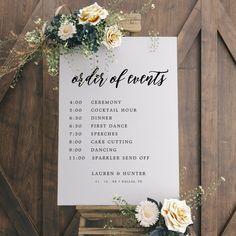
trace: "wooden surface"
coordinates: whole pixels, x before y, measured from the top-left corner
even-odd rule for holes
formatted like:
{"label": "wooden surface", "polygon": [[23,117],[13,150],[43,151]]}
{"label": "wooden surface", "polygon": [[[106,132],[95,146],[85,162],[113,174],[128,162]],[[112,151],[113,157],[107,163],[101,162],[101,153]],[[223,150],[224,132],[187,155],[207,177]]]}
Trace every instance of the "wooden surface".
{"label": "wooden surface", "polygon": [[[181,168],[186,165],[187,169],[181,191],[186,191],[195,187],[200,184],[207,186],[215,177],[224,176],[227,181],[217,192],[217,196],[209,199],[210,203],[202,209],[202,225],[199,212],[195,213],[197,218],[196,227],[197,235],[208,236],[222,235],[235,235],[234,219],[233,214],[235,206],[236,186],[235,172],[236,160],[236,79],[235,52],[236,0],[213,1],[209,0],[154,0],[157,8],[142,17],[142,31],[131,35],[149,35],[149,31],[159,32],[159,36],[178,36],[179,82],[179,118],[180,160]],[[44,62],[43,66],[28,65],[24,73],[24,77],[20,80],[15,89],[7,89],[12,78],[10,74],[6,80],[0,80],[0,163],[2,167],[0,199],[0,236],[21,236],[26,224],[29,235],[39,234],[45,236],[78,236],[78,214],[75,207],[58,207],[56,202],[57,188],[57,162],[58,102],[57,79],[49,79]],[[19,34],[32,25],[32,20],[38,15],[42,15],[47,19],[63,1],[56,0],[0,0],[0,37],[6,36],[12,29]],[[143,0],[128,0],[115,7],[126,12],[138,10],[142,6]],[[62,3],[68,3],[72,9],[90,4],[95,1],[77,1],[67,0]],[[22,217],[23,224],[17,220],[18,212]],[[97,2],[105,5],[109,2],[101,0]],[[216,35],[215,29],[221,34]],[[200,27],[202,31],[200,36]]]}
{"label": "wooden surface", "polygon": [[129,228],[121,228],[109,229],[97,228],[93,227],[89,228],[86,227],[86,228],[81,227],[78,235],[80,236],[81,235],[124,235],[133,236],[138,235],[143,236],[144,234],[137,229]]}
{"label": "wooden surface", "polygon": [[178,63],[180,66],[193,44],[200,31],[201,27],[201,2],[202,1],[198,0],[189,16],[179,34],[178,35]]}
{"label": "wooden surface", "polygon": [[136,33],[140,32],[142,27],[141,24],[141,14],[136,13],[132,13],[130,14],[126,14],[122,17],[125,19],[122,19],[120,24],[121,24],[122,29],[131,33]]}
{"label": "wooden surface", "polygon": [[15,194],[4,172],[2,168],[0,168],[0,187],[1,185],[0,192],[1,190],[0,196],[0,200],[2,208],[4,209],[9,218],[13,220],[14,227],[16,228],[18,233],[23,236],[29,236],[27,235],[35,236],[39,236],[39,235],[33,223],[31,218],[27,213],[22,205],[19,198]]}
{"label": "wooden surface", "polygon": [[236,231],[236,209],[235,207],[234,214],[233,212],[232,217],[230,217],[229,221],[224,230],[222,234],[222,236],[234,236]]}
{"label": "wooden surface", "polygon": [[[231,221],[231,217],[234,211],[236,204],[236,182],[235,177],[236,155],[236,149],[235,145],[236,141],[236,126],[235,122],[236,112],[236,93],[235,95],[236,87],[236,81],[231,78],[236,78],[236,65],[231,53],[228,49],[232,47],[236,48],[236,42],[235,40],[230,44],[218,36],[218,71],[217,69],[218,77],[218,148],[218,175],[223,175],[226,179],[226,183],[218,190],[217,211],[222,213],[217,214],[218,221],[217,230],[219,235]],[[233,27],[231,32],[236,30],[236,1],[222,1],[225,11],[228,15],[224,15],[224,18],[230,18]],[[235,227],[228,230],[228,235],[231,236],[235,235],[236,229]]]}
{"label": "wooden surface", "polygon": [[[203,187],[206,188],[218,178],[218,133],[218,88],[217,65],[217,57],[218,53],[217,48],[217,8],[218,6],[217,1],[213,1],[203,0],[201,9],[202,14],[201,25],[201,54],[202,52],[201,61],[201,132],[201,178]],[[208,208],[208,211],[202,211],[201,218],[202,222],[201,235],[217,235],[217,195],[215,194],[210,201],[203,203],[203,208]],[[204,224],[204,222],[209,222],[210,220],[211,224]]]}
{"label": "wooden surface", "polygon": [[[60,232],[60,210],[57,206],[57,164],[57,158],[58,136],[57,134],[58,130],[58,91],[53,89],[58,86],[56,79],[52,79],[48,74],[45,59],[43,62],[43,78],[42,76],[43,84],[43,115],[42,119],[43,125],[43,159],[42,157],[43,165],[43,206],[42,204],[43,214],[42,216],[43,220],[42,224],[43,229],[42,234],[44,236],[59,236]],[[43,18],[46,19],[54,15],[55,9],[60,5],[59,1],[50,1],[42,0]]]}

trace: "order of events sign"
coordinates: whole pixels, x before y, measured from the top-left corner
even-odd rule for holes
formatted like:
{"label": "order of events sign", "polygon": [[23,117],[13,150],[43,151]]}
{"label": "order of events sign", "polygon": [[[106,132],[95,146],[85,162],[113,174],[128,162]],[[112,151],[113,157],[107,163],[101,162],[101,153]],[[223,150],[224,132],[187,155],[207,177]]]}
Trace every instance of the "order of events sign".
{"label": "order of events sign", "polygon": [[60,61],[59,116],[59,164],[58,205],[110,205],[114,195],[122,196],[131,204],[136,204],[148,197],[158,200],[177,197],[179,192],[178,126],[177,75],[177,41],[175,37],[159,37],[159,47],[152,51],[151,46],[152,42],[149,37],[128,37],[123,39],[122,45],[113,51],[108,53],[105,49],[98,52],[93,59],[84,57],[78,53],[61,56]]}

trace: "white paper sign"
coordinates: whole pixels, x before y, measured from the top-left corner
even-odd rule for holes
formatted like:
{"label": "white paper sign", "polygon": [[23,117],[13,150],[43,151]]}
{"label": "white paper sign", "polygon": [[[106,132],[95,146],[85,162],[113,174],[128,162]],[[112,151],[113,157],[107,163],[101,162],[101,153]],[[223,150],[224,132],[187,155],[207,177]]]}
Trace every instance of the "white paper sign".
{"label": "white paper sign", "polygon": [[[161,201],[165,198],[171,198],[178,197],[179,189],[178,129],[177,75],[177,42],[175,37],[162,37],[158,39],[159,47],[153,50],[151,37],[131,37],[123,39],[122,45],[111,53],[101,49],[93,59],[86,58],[78,53],[71,56],[61,56],[60,62],[59,119],[59,162],[58,205],[110,205],[114,195],[123,196],[130,204],[136,204],[148,197]],[[112,64],[111,60],[116,60]]]}

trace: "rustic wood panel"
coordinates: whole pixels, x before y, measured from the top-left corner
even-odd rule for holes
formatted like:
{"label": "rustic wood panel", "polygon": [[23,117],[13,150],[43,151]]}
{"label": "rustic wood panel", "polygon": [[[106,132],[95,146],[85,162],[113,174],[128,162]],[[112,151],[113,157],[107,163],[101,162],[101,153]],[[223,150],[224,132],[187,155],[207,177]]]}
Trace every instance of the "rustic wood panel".
{"label": "rustic wood panel", "polygon": [[[223,41],[219,36],[218,45],[218,82],[219,104],[219,121],[218,130],[219,141],[218,145],[219,159],[219,169],[218,167],[219,175],[226,177],[226,183],[222,186],[220,188],[218,192],[218,207],[220,214],[218,214],[218,233],[222,232],[228,224],[236,205],[236,180],[235,176],[236,156],[236,150],[235,146],[236,140],[236,123],[235,119],[236,115],[236,97],[235,93],[236,89],[236,68],[236,64],[231,53],[228,49],[229,45],[232,45],[229,47],[236,47],[236,40],[227,45],[228,41],[224,42],[225,38],[223,36]],[[227,15],[225,17],[230,19],[235,29],[236,25],[236,2],[232,0],[223,0],[222,4]],[[230,235],[235,235],[236,227],[227,230]],[[235,225],[230,223],[229,227]]]}
{"label": "rustic wood panel", "polygon": [[25,210],[20,200],[17,195],[16,195],[14,190],[10,184],[2,168],[0,166],[0,187],[1,185],[0,194],[0,199],[1,205],[9,217],[9,218],[12,222],[19,235],[26,236],[30,235],[33,236],[39,236],[39,235],[33,223],[31,218]]}
{"label": "rustic wood panel", "polygon": [[225,43],[236,63],[236,46],[235,42],[236,34],[236,29],[235,25],[225,10],[222,4],[219,1],[218,8],[218,16],[219,32],[224,40]]}
{"label": "rustic wood panel", "polygon": [[[185,192],[190,190],[194,188],[200,184],[200,174],[201,170],[200,161],[200,156],[201,148],[200,150],[201,134],[199,131],[201,126],[200,111],[200,98],[201,100],[200,92],[201,88],[200,73],[201,64],[200,63],[201,53],[200,44],[201,40],[199,35],[194,42],[192,47],[186,56],[184,61],[179,67],[179,77],[178,81],[179,85],[179,127],[180,149],[180,171],[184,173],[183,182],[181,185],[181,192]],[[200,234],[200,223],[199,212],[194,212],[196,219],[195,230],[198,236]],[[183,171],[183,167],[186,167],[186,171]]]}
{"label": "rustic wood panel", "polygon": [[[202,184],[204,188],[208,186],[218,178],[218,106],[217,60],[217,1],[202,0],[202,12],[201,51],[202,55],[201,60],[201,158]],[[211,200],[206,203],[203,203],[203,208],[207,208],[207,210],[203,210],[201,216],[202,225],[201,230],[201,235],[217,235],[217,198],[215,194]]]}
{"label": "rustic wood panel", "polygon": [[[235,46],[236,4],[235,0],[222,0],[218,9],[218,1],[202,0],[155,0],[156,8],[142,17],[142,31],[132,35],[149,35],[149,31],[159,32],[160,36],[178,36],[179,52],[179,101],[180,159],[181,167],[186,166],[187,170],[181,191],[186,191],[195,187],[202,182],[205,187],[221,175],[226,177],[227,183],[218,189],[218,197],[211,198],[202,212],[202,235],[219,235],[225,228],[232,231],[232,224],[226,227],[235,206],[236,184],[234,169],[236,161],[235,157],[236,127],[235,119],[236,115],[236,83]],[[66,235],[65,236],[77,235],[78,221],[78,215],[74,207],[57,207],[57,169],[58,93],[54,88],[58,86],[58,80],[49,78],[45,64],[37,66],[33,65],[28,65],[24,73],[24,77],[13,90],[8,90],[9,83],[12,79],[11,75],[0,82],[0,161],[9,183],[13,190],[13,196],[18,196],[26,215],[31,219],[39,235],[52,236]],[[20,33],[33,25],[31,15],[43,15],[45,19],[51,16],[62,1],[56,0],[51,1],[41,0],[0,0],[0,37],[7,35],[10,30]],[[0,236],[19,236],[14,228],[14,216],[0,210]],[[116,6],[126,13],[141,8],[143,0],[129,0]],[[78,8],[94,2],[84,0],[80,1],[66,0],[71,8]],[[196,235],[200,235],[199,213],[197,213]],[[105,6],[109,1],[101,0],[97,2]],[[200,26],[202,27],[201,39],[199,34]],[[222,38],[216,36],[218,29]],[[200,54],[202,50],[202,61]],[[19,230],[19,226],[15,226]]]}
{"label": "rustic wood panel", "polygon": [[235,235],[236,223],[236,207],[234,211],[234,212],[230,218],[229,221],[226,226],[222,234],[222,236],[233,236]]}
{"label": "rustic wood panel", "polygon": [[235,118],[236,114],[236,95],[235,97],[236,81],[231,78],[236,78],[236,66],[226,46],[222,40],[219,40],[218,51],[219,55],[218,59],[219,91],[219,154],[219,174],[225,177],[227,181],[219,190],[218,197],[219,195],[218,204],[221,209],[221,213],[218,217],[218,232],[220,232],[226,223],[232,212],[235,206],[236,187],[235,174],[236,153],[235,144],[236,140],[235,136],[236,130]]}
{"label": "rustic wood panel", "polygon": [[41,110],[42,82],[40,79],[41,67],[34,67],[34,72],[31,66],[26,68],[24,75],[28,74],[20,81],[15,89],[9,91],[0,105],[1,112],[0,123],[0,129],[7,133],[0,138],[1,147],[0,149],[1,163],[10,181],[25,207],[33,219],[36,225],[40,228],[41,222],[41,188],[42,184],[41,177],[41,158],[42,154],[41,137]]}
{"label": "rustic wood panel", "polygon": [[[57,87],[57,80],[50,78],[47,72],[47,68],[44,60],[43,73],[43,136],[43,232],[42,236],[59,236],[60,232],[59,215],[59,209],[57,205],[57,155],[58,139],[57,135],[58,129],[58,91],[54,90],[55,87]],[[60,5],[58,0],[50,1],[43,0],[43,17],[47,19],[53,16],[57,7]]]}
{"label": "rustic wood panel", "polygon": [[191,47],[192,47],[193,43],[200,31],[201,25],[201,2],[202,1],[198,0],[191,13],[185,23],[183,27],[178,35],[178,65],[181,65]]}
{"label": "rustic wood panel", "polygon": [[[21,80],[15,89],[7,92],[9,81],[13,78],[9,77],[0,81],[0,133],[0,162],[5,172],[10,184],[13,188],[13,194],[17,194],[27,214],[28,214],[39,231],[41,230],[41,185],[42,181],[40,180],[41,172],[41,140],[40,127],[41,107],[42,83],[40,73],[41,69],[40,66],[36,68],[30,66],[26,68],[24,75],[26,77]],[[11,30],[20,34],[31,15],[38,1],[27,0],[23,2],[10,0],[11,1],[1,1],[0,14],[0,37],[7,36]],[[9,235],[13,236],[18,235],[15,231],[13,224],[17,228],[20,221],[17,222],[13,211],[11,215],[8,212],[9,220],[9,224],[2,214],[0,216],[1,222],[0,231],[0,235]],[[16,205],[11,204],[12,210],[9,206],[9,210],[14,211],[17,215],[17,207],[15,210]],[[20,227],[24,227],[23,222]],[[11,198],[8,198],[9,204]],[[20,230],[19,235],[22,235]],[[7,191],[3,189],[1,191]]]}

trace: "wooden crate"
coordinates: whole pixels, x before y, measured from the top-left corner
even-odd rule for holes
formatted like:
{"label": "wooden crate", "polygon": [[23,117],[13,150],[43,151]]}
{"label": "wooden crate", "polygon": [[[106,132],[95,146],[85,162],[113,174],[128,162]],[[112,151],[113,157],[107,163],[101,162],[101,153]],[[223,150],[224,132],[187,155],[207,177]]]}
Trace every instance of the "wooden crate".
{"label": "wooden crate", "polygon": [[[79,231],[78,236],[89,235],[111,235],[115,236],[119,235],[130,236],[140,236],[145,234],[141,229],[133,228],[127,228],[127,218],[120,215],[119,208],[113,205],[114,206],[77,206],[77,210],[79,211],[80,216]],[[109,224],[111,219],[112,222],[111,227],[104,227],[107,223]],[[191,236],[197,236],[192,229]]]}
{"label": "wooden crate", "polygon": [[[128,228],[127,225],[127,218],[124,217],[120,215],[118,206],[77,206],[77,210],[79,211],[80,217],[79,232],[79,236],[86,235],[123,235],[128,236],[128,235],[132,236],[137,235],[144,235],[143,231],[139,229],[133,228]],[[111,223],[112,220],[112,225]],[[107,227],[105,226],[108,225]]]}

